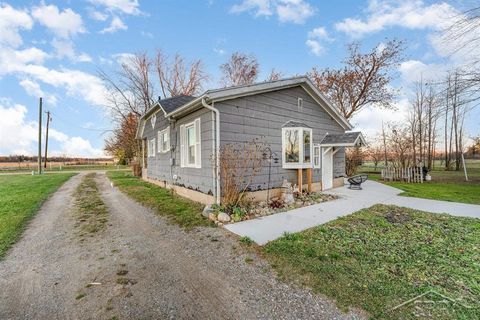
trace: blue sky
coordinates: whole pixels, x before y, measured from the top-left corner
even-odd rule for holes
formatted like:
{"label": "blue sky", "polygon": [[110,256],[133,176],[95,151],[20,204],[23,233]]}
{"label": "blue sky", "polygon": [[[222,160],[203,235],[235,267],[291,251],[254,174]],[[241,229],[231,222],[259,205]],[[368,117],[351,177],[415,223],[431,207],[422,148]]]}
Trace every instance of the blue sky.
{"label": "blue sky", "polygon": [[[75,1],[16,1],[0,2],[0,154],[35,154],[38,96],[44,96],[44,109],[52,111],[53,119],[50,143],[52,154],[74,156],[102,156],[104,132],[112,127],[103,104],[103,85],[97,74],[98,67],[108,72],[116,69],[120,57],[125,54],[161,49],[168,55],[179,53],[189,60],[201,58],[211,79],[205,89],[217,87],[220,79],[219,66],[235,51],[254,54],[259,60],[261,70],[260,81],[274,68],[287,76],[305,73],[313,67],[338,67],[345,54],[345,45],[354,40],[361,40],[367,50],[388,38],[398,38],[407,40],[406,58],[398,70],[397,77],[392,85],[401,89],[396,103],[397,111],[377,111],[371,108],[365,109],[351,122],[371,137],[379,130],[382,121],[401,121],[405,118],[412,82],[421,77],[435,79],[441,76],[448,68],[465,62],[466,57],[459,54],[451,56],[449,50],[453,45],[439,41],[439,31],[450,15],[457,14],[469,6],[468,2],[440,2],[413,0],[395,1],[372,0],[362,1],[248,0],[221,1],[217,0],[177,1],[96,0]],[[470,135],[480,135],[480,115],[477,109],[468,120],[467,129]]]}

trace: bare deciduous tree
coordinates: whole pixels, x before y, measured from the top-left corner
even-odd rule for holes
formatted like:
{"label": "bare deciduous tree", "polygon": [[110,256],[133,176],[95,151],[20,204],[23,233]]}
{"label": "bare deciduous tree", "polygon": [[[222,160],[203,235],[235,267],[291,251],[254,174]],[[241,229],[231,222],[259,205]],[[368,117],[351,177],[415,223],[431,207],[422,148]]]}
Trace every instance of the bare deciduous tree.
{"label": "bare deciduous tree", "polygon": [[160,88],[163,97],[172,97],[182,95],[194,95],[198,94],[202,91],[204,82],[208,79],[208,76],[204,70],[201,60],[195,60],[188,64],[185,61],[179,54],[176,54],[172,62],[158,49],[155,59],[155,66],[158,78]]}
{"label": "bare deciduous tree", "polygon": [[345,67],[338,69],[332,69],[328,68],[321,70],[314,68],[307,74],[319,89],[327,95],[336,105],[344,116],[348,119],[367,105],[389,108],[393,108],[392,103],[396,93],[389,85],[392,78],[392,74],[397,67],[403,57],[404,43],[398,40],[392,40],[378,45],[369,52],[365,53],[360,52],[360,43],[356,42],[348,45],[348,57],[343,62]]}
{"label": "bare deciduous tree", "polygon": [[[188,66],[180,55],[176,55],[174,60],[170,61],[159,51],[154,60],[145,53],[141,53],[127,57],[121,64],[119,69],[110,75],[101,69],[98,72],[107,89],[105,93],[107,101],[106,107],[110,110],[115,128],[112,135],[106,141],[107,150],[110,154],[115,155],[123,152],[127,156],[127,160],[131,160],[130,156],[134,157],[137,155],[125,150],[131,150],[130,142],[135,140],[135,130],[124,130],[127,124],[132,124],[132,116],[136,120],[155,104],[156,98],[161,91],[164,97],[183,95],[193,95],[198,93],[202,90],[202,86],[207,77],[200,60],[195,60]],[[155,70],[159,81],[155,83]],[[125,134],[131,135],[126,138]]]}
{"label": "bare deciduous tree", "polygon": [[220,69],[223,75],[222,78],[222,83],[225,87],[229,86],[244,85],[251,84],[257,79],[259,71],[259,64],[255,56],[251,55],[247,55],[243,53],[235,52],[231,56],[228,62],[225,63],[220,66]]}
{"label": "bare deciduous tree", "polygon": [[283,77],[283,73],[275,69],[272,69],[266,80],[267,81],[274,81],[279,80]]}

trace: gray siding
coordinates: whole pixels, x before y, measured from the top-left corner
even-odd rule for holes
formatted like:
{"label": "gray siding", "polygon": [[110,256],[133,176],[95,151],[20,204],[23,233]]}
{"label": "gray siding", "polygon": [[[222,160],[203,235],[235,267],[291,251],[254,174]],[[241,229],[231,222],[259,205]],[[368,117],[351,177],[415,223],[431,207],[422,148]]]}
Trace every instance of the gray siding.
{"label": "gray siding", "polygon": [[[170,143],[172,147],[170,151],[166,153],[158,153],[158,132],[166,128],[169,124],[162,112],[158,112],[155,126],[152,130],[150,119],[146,120],[143,137],[149,140],[155,138],[156,145],[155,156],[147,158],[147,176],[151,178],[182,186],[208,194],[212,194],[214,189],[213,170],[211,158],[213,149],[212,128],[213,123],[212,118],[212,112],[206,109],[201,109],[170,124]],[[180,165],[180,134],[179,129],[181,124],[188,123],[198,118],[201,118],[201,168],[182,168]],[[173,180],[174,176],[176,176],[177,180]]]}
{"label": "gray siding", "polygon": [[[292,182],[296,182],[296,169],[282,169],[282,126],[288,121],[292,120],[302,122],[311,127],[313,135],[313,144],[318,143],[326,133],[341,133],[345,131],[337,122],[300,87],[295,87],[277,91],[238,98],[216,103],[215,107],[220,110],[220,133],[221,145],[232,143],[243,142],[258,138],[269,145],[279,159],[278,164],[272,163],[270,187],[280,187],[284,178]],[[339,150],[334,157],[334,177],[343,176],[345,169],[344,150]],[[264,167],[260,174],[255,177],[252,186],[252,190],[259,190],[267,188],[268,174],[268,167]],[[313,169],[313,182],[321,182],[321,169]],[[297,105],[298,98],[303,98],[303,107],[299,109]]]}

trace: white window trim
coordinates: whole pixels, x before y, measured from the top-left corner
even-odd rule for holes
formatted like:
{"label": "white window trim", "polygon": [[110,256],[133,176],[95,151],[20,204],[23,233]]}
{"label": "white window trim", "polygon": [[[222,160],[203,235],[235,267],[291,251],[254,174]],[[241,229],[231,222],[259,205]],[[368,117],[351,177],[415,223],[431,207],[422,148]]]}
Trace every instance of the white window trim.
{"label": "white window trim", "polygon": [[[313,133],[311,128],[297,127],[286,127],[282,129],[282,134],[281,138],[282,140],[282,167],[286,169],[312,168],[313,164]],[[286,152],[285,138],[284,140],[286,130],[299,130],[299,163],[286,163],[285,150]],[[310,163],[304,163],[304,149],[303,132],[308,130],[310,133]]]}
{"label": "white window trim", "polygon": [[[312,164],[313,168],[318,169],[322,168],[321,167],[321,158],[322,152],[321,145],[319,144],[315,144],[313,147],[313,151],[312,160],[313,158]],[[318,149],[318,163],[316,166],[315,163],[315,149]]]}
{"label": "white window trim", "polygon": [[[170,126],[167,127],[167,128],[160,131],[158,131],[157,144],[157,152],[160,153],[165,153],[169,151],[170,151],[171,146],[170,145]],[[165,135],[166,135],[167,139],[167,149],[163,149],[163,140],[162,136]]]}
{"label": "white window trim", "polygon": [[153,138],[148,141],[148,156],[150,157],[154,157],[155,155],[155,138]]}
{"label": "white window trim", "polygon": [[[181,146],[180,155],[181,159],[180,164],[181,162],[181,167],[194,168],[201,168],[201,121],[199,117],[193,121],[180,126],[180,134]],[[195,141],[196,139],[195,148],[195,164],[188,163],[188,150],[186,129],[193,126],[195,134]]]}

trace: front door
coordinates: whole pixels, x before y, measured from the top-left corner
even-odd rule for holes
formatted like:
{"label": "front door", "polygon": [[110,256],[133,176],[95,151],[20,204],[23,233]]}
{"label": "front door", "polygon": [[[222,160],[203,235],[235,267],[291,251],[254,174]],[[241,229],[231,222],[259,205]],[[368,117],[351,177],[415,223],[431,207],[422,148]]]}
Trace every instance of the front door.
{"label": "front door", "polygon": [[333,186],[333,150],[332,146],[327,148],[322,148],[322,190],[327,190],[332,188]]}

